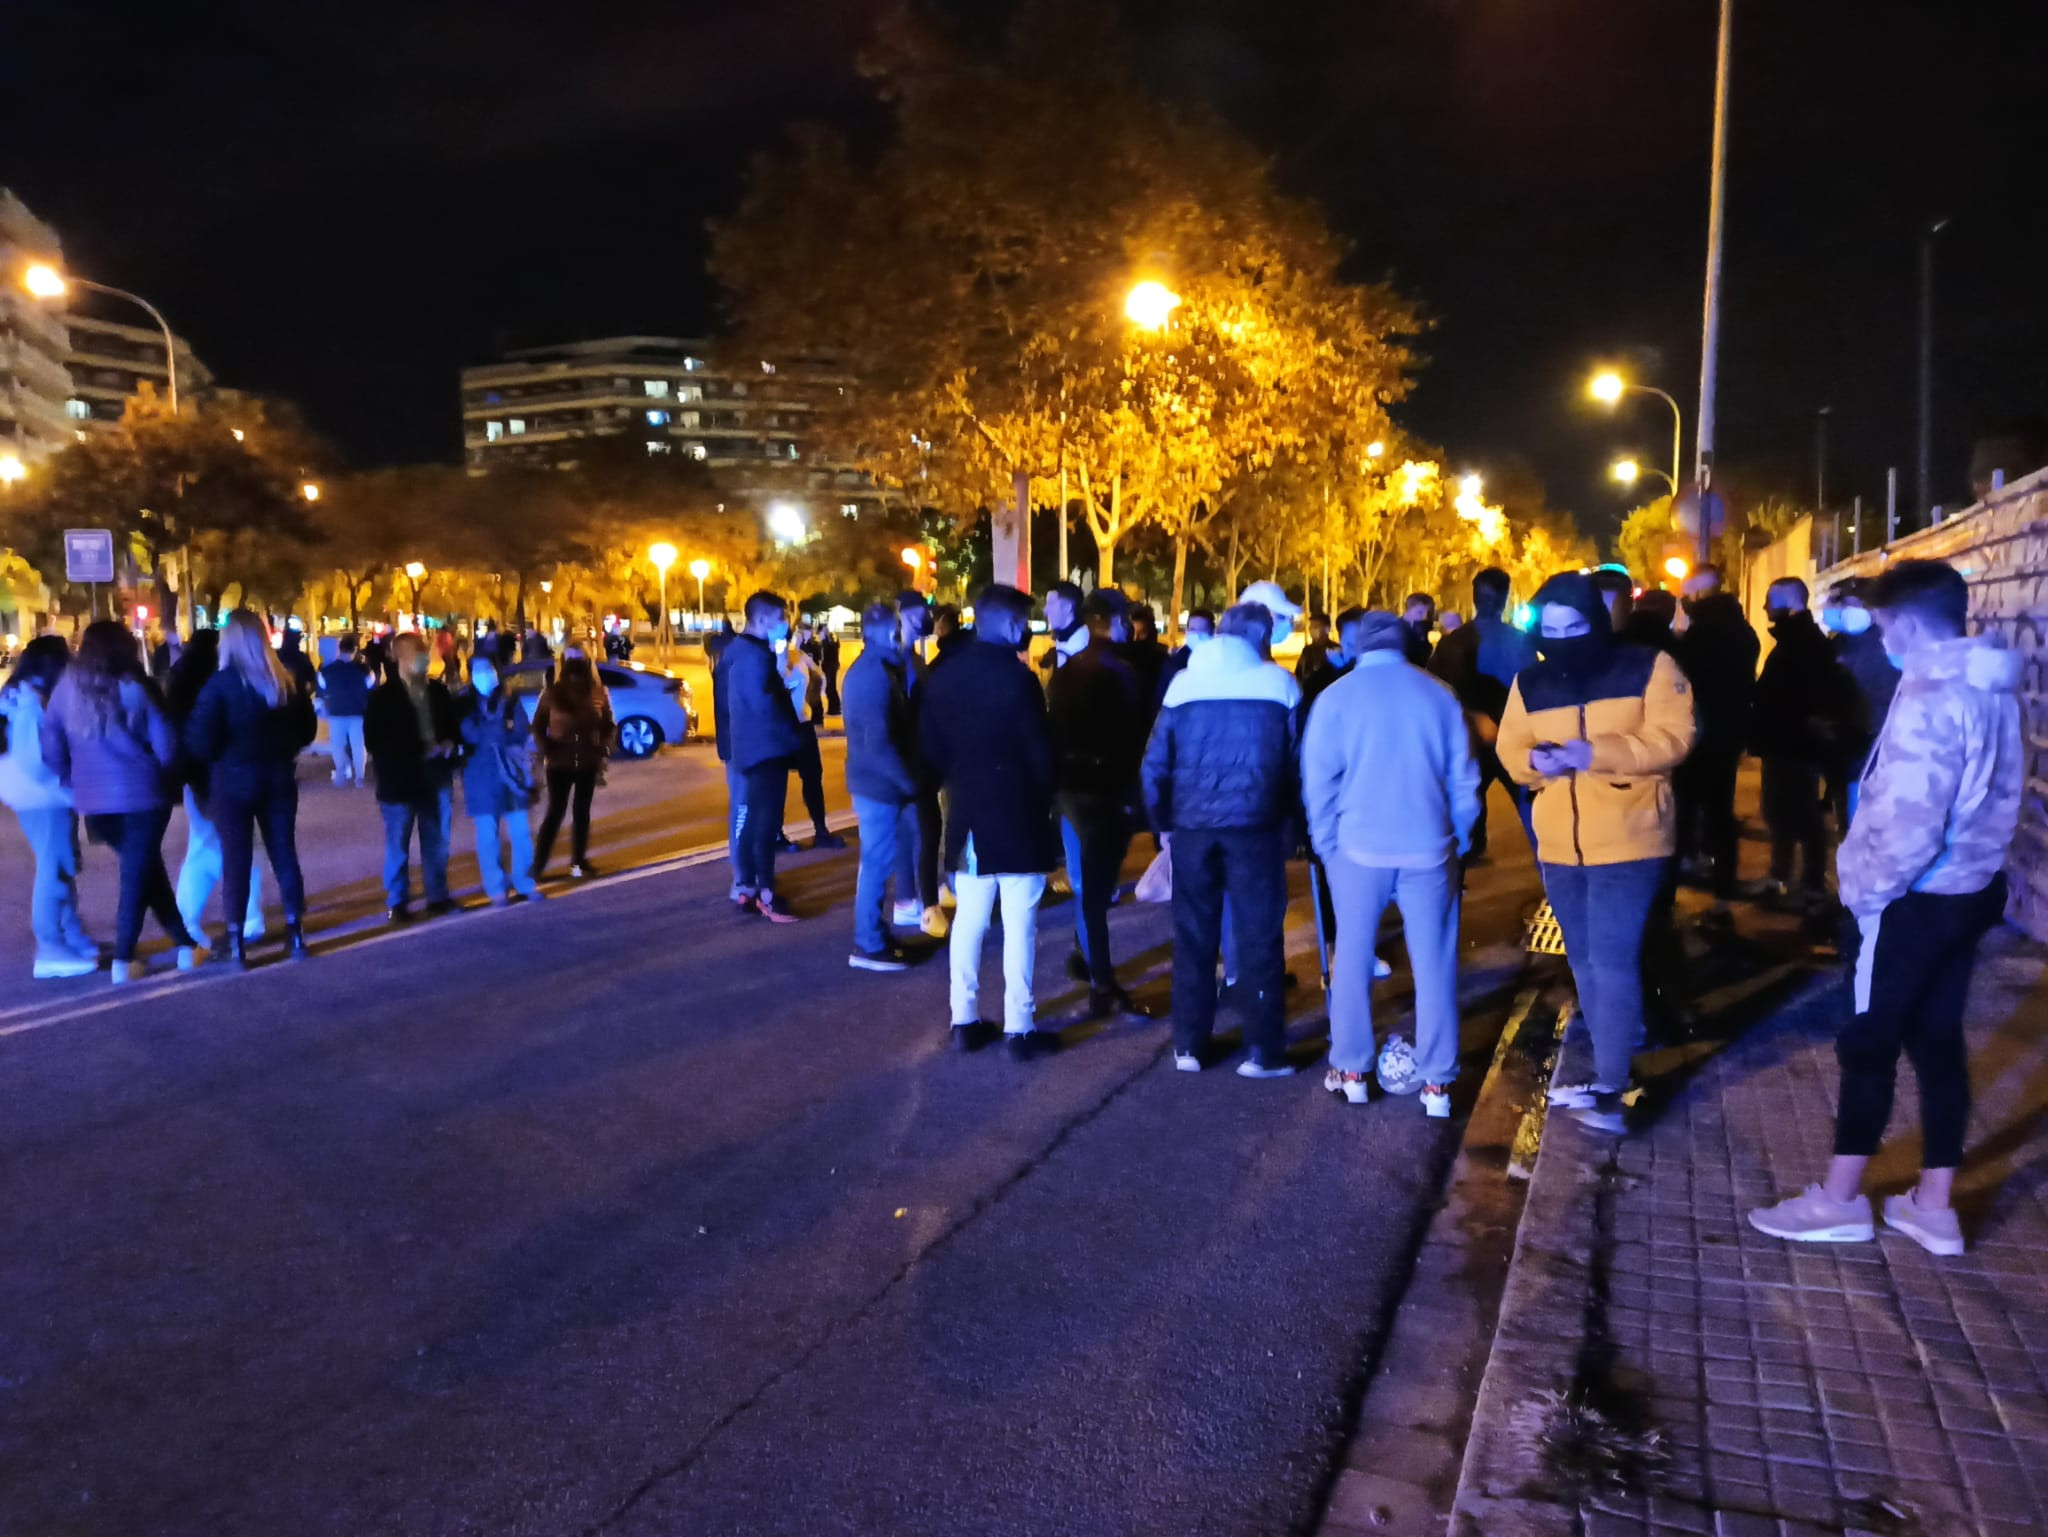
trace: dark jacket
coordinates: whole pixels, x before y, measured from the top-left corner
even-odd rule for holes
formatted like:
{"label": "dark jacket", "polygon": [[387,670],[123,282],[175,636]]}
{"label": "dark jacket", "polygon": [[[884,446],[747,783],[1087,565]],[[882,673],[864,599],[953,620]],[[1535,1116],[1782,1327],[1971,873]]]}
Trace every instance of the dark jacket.
{"label": "dark jacket", "polygon": [[1853,680],[1836,659],[1833,647],[1808,612],[1798,611],[1772,625],[1774,645],[1764,664],[1755,689],[1750,744],[1759,757],[1793,760],[1819,768],[1832,766],[1849,747],[1862,712]]}
{"label": "dark jacket", "polygon": [[847,672],[840,688],[846,740],[846,781],[849,794],[856,798],[903,804],[915,799],[920,788],[915,720],[903,669],[872,650],[864,650]]}
{"label": "dark jacket", "polygon": [[1760,644],[1736,599],[1725,592],[1696,600],[1690,607],[1688,627],[1679,642],[1675,657],[1694,691],[1698,733],[1696,750],[1706,754],[1740,754],[1747,744]]}
{"label": "dark jacket", "polygon": [[523,814],[531,801],[527,782],[515,782],[507,761],[532,752],[531,733],[518,704],[501,688],[488,698],[470,688],[455,700],[458,732],[465,749],[460,771],[466,812],[472,817]]}
{"label": "dark jacket", "polygon": [[963,851],[972,836],[975,851],[974,873],[986,875],[1044,873],[1060,862],[1052,815],[1055,786],[1055,765],[1044,695],[1029,666],[1003,645],[974,641],[949,654],[944,666],[929,670],[920,688],[919,718],[920,748],[928,769],[946,793],[945,852],[947,869],[959,872],[966,863]]}
{"label": "dark jacket", "polygon": [[1299,817],[1298,742],[1299,687],[1288,671],[1266,660],[1242,637],[1220,634],[1198,651],[1168,689],[1144,755],[1142,777],[1147,812],[1155,831],[1246,829],[1284,826]]}
{"label": "dark jacket", "polygon": [[1497,724],[1503,716],[1510,688],[1518,674],[1537,661],[1534,638],[1497,616],[1481,615],[1448,634],[1437,644],[1428,669],[1451,688],[1468,714],[1485,716]]}
{"label": "dark jacket", "polygon": [[1309,686],[1322,672],[1335,666],[1333,656],[1339,648],[1334,640],[1305,640],[1293,671],[1298,685],[1307,693]]}
{"label": "dark jacket", "polygon": [[208,765],[208,807],[249,802],[296,787],[296,759],[317,735],[317,719],[310,697],[294,683],[284,703],[274,706],[257,694],[238,673],[222,669],[207,680],[181,733],[185,750],[194,761]]}
{"label": "dark jacket", "polygon": [[435,797],[452,783],[454,764],[452,756],[431,757],[428,750],[435,745],[459,746],[460,736],[451,695],[441,681],[431,678],[424,685],[434,728],[431,741],[423,740],[418,713],[405,683],[394,679],[380,684],[369,693],[364,719],[365,745],[374,766],[378,801],[389,804],[415,804]]}
{"label": "dark jacket", "polygon": [[1305,723],[1315,702],[1334,684],[1350,674],[1355,668],[1355,659],[1345,656],[1343,652],[1333,649],[1328,654],[1323,664],[1301,683],[1302,695],[1299,715],[1305,732]]}
{"label": "dark jacket", "polygon": [[1051,676],[1046,685],[1048,718],[1055,754],[1060,794],[1120,798],[1134,802],[1148,705],[1138,676],[1113,643],[1099,637]]}
{"label": "dark jacket", "polygon": [[1853,681],[1861,705],[1853,733],[1846,744],[1841,768],[1852,776],[1860,776],[1888,714],[1901,677],[1900,669],[1892,662],[1876,629],[1867,630],[1860,634],[1839,634],[1832,639],[1836,659]]}
{"label": "dark jacket", "polygon": [[713,674],[714,714],[717,752],[721,760],[742,771],[776,760],[795,758],[801,744],[800,723],[773,649],[767,641],[740,631],[725,644]]}
{"label": "dark jacket", "polygon": [[538,702],[532,724],[533,735],[542,750],[548,772],[578,774],[600,770],[609,758],[615,726],[607,690],[593,679],[587,691],[578,683],[557,679],[546,687]]}
{"label": "dark jacket", "polygon": [[44,763],[72,791],[77,814],[87,816],[154,810],[169,806],[176,792],[170,771],[177,756],[177,736],[153,685],[139,676],[119,681],[117,706],[103,731],[90,723],[75,683],[78,670],[73,666],[58,680],[40,727]]}
{"label": "dark jacket", "polygon": [[361,717],[365,712],[372,681],[368,669],[352,658],[338,658],[320,670],[320,687],[329,717]]}

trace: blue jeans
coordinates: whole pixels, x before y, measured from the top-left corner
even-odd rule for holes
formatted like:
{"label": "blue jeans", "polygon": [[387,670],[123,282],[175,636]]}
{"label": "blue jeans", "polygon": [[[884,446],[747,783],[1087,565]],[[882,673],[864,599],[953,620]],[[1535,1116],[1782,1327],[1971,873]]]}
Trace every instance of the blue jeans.
{"label": "blue jeans", "polygon": [[445,787],[410,803],[381,803],[379,807],[385,829],[384,887],[388,907],[399,907],[409,901],[410,883],[409,855],[413,834],[417,828],[426,901],[435,904],[449,899],[447,872],[449,852],[445,832],[451,815],[452,790]]}
{"label": "blue jeans", "polygon": [[915,850],[917,834],[916,804],[857,797],[852,798],[859,828],[859,860],[854,913],[854,939],[857,950],[879,953],[888,943],[887,903],[889,879],[895,875],[899,900],[915,890],[914,877],[906,884],[900,868],[905,850]]}
{"label": "blue jeans", "polygon": [[[539,889],[532,873],[534,858],[533,834],[527,811],[522,808],[502,814],[472,815],[476,853],[485,895],[496,904],[504,902],[512,889],[530,897]],[[505,844],[509,843],[509,867],[506,861]]]}
{"label": "blue jeans", "polygon": [[[184,792],[184,804],[187,817],[187,846],[176,881],[176,901],[186,927],[195,935],[204,935],[204,911],[216,887],[222,883],[225,861],[221,834],[189,786]],[[245,938],[259,938],[264,931],[261,870],[251,863],[247,902],[240,922]],[[230,928],[235,921],[224,913],[224,919]]]}
{"label": "blue jeans", "polygon": [[1595,866],[1541,865],[1545,891],[1563,933],[1579,1003],[1593,1041],[1596,1079],[1602,1086],[1618,1091],[1629,1083],[1631,1059],[1644,1040],[1642,955],[1645,927],[1665,877],[1669,860],[1657,858]]}
{"label": "blue jeans", "polygon": [[1061,798],[1061,832],[1073,900],[1076,944],[1089,973],[1090,987],[1099,993],[1117,986],[1108,941],[1107,915],[1132,838],[1129,817],[1111,798],[1069,794]]}
{"label": "blue jeans", "polygon": [[55,954],[69,949],[90,956],[98,953],[83,928],[79,914],[76,881],[80,865],[76,817],[70,805],[18,810],[17,817],[34,858],[31,920],[38,951]]}

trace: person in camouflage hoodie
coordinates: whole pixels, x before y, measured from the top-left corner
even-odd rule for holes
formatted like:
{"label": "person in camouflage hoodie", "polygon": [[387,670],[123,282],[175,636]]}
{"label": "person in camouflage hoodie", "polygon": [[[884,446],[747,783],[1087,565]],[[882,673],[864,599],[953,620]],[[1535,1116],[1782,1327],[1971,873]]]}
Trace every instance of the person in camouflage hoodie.
{"label": "person in camouflage hoodie", "polygon": [[1808,1241],[1868,1240],[1874,1229],[1861,1178],[1887,1127],[1901,1050],[1913,1060],[1922,1106],[1923,1170],[1915,1192],[1885,1200],[1885,1223],[1938,1255],[1961,1254],[1964,1244],[1949,1198],[1971,1104],[1962,1016],[1979,940],[2000,920],[2006,899],[2002,867],[2018,821],[2024,774],[2018,700],[2019,659],[1989,639],[1964,636],[1968,592],[1961,574],[1940,561],[1901,561],[1878,579],[1869,602],[1902,679],[1862,780],[1860,807],[1836,861],[1840,897],[1859,927],[1852,1017],[1837,1039],[1842,1079],[1833,1159],[1826,1181],[1781,1204],[1751,1212],[1752,1225],[1775,1236]]}

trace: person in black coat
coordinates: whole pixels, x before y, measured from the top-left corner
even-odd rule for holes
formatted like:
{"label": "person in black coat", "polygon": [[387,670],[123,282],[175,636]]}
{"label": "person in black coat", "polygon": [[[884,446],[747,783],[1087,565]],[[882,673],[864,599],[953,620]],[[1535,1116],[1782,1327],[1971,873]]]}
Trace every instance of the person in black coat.
{"label": "person in black coat", "polygon": [[411,918],[409,852],[416,827],[428,912],[438,913],[453,909],[447,881],[448,847],[447,831],[452,811],[452,778],[461,740],[451,694],[439,680],[428,678],[429,653],[422,638],[408,631],[391,641],[391,675],[371,692],[365,714],[365,741],[375,771],[376,791],[385,830],[384,886],[390,920],[401,923]]}
{"label": "person in black coat", "polygon": [[1832,796],[1839,832],[1846,834],[1859,801],[1860,781],[1899,684],[1901,672],[1888,655],[1867,604],[1868,583],[1856,577],[1837,584],[1822,610],[1823,626],[1831,635],[1835,658],[1853,681],[1861,705],[1854,729],[1832,769]]}
{"label": "person in black coat", "polygon": [[1059,855],[1052,824],[1056,771],[1044,693],[1019,653],[1028,632],[1030,599],[1013,587],[995,583],[977,597],[975,637],[925,677],[919,709],[920,747],[928,769],[942,786],[947,805],[944,833],[946,867],[952,872],[957,905],[950,928],[951,1014],[954,1043],[969,1046],[980,1040],[979,983],[981,949],[999,898],[1004,927],[1005,1037],[1013,1055],[1028,1059],[1056,1043],[1056,1036],[1036,1030],[1032,988],[1039,903]]}
{"label": "person in black coat", "polygon": [[843,700],[846,747],[845,778],[859,825],[859,864],[855,896],[854,945],[848,965],[871,972],[895,972],[905,969],[908,957],[891,942],[887,884],[894,875],[900,916],[915,925],[923,911],[915,897],[917,805],[922,786],[913,713],[903,661],[901,616],[895,603],[879,602],[867,606],[862,618],[863,651],[846,675]]}
{"label": "person in black coat", "polygon": [[729,844],[733,875],[731,898],[737,910],[783,924],[798,920],[774,890],[775,841],[781,834],[790,773],[802,744],[799,718],[781,671],[776,645],[790,640],[789,609],[784,599],[774,593],[758,592],[746,599],[743,628],[722,649],[713,678],[716,751],[726,765],[729,795]]}
{"label": "person in black coat", "polygon": [[1073,893],[1076,953],[1069,970],[1090,984],[1092,1015],[1138,1012],[1116,979],[1109,948],[1108,912],[1129,847],[1138,797],[1138,770],[1148,713],[1145,686],[1122,654],[1129,636],[1127,600],[1115,589],[1099,589],[1084,600],[1081,616],[1090,633],[1090,643],[1053,674],[1046,684],[1049,724],[1058,766],[1058,798],[1065,858]]}
{"label": "person in black coat", "polygon": [[1737,770],[1747,745],[1760,644],[1737,599],[1723,590],[1719,568],[1703,564],[1686,579],[1684,603],[1688,621],[1675,656],[1694,692],[1697,732],[1693,751],[1672,777],[1680,816],[1680,847],[1688,859],[1708,865],[1711,890],[1717,902],[1726,902],[1737,893],[1738,827],[1734,806]]}
{"label": "person in black coat", "polygon": [[318,734],[311,690],[300,683],[271,648],[266,624],[246,609],[231,614],[220,641],[220,667],[204,685],[182,731],[185,749],[194,761],[208,765],[208,814],[221,840],[224,911],[231,916],[226,932],[231,965],[246,966],[245,930],[231,919],[249,908],[254,833],[259,827],[283,903],[289,958],[299,961],[309,955],[304,935],[305,891],[296,849],[297,757]]}
{"label": "person in black coat", "polygon": [[1837,762],[1855,731],[1860,709],[1852,681],[1808,610],[1809,590],[1797,577],[1772,582],[1765,599],[1774,643],[1756,685],[1750,742],[1762,764],[1762,808],[1771,837],[1770,894],[1789,896],[1795,856],[1803,857],[1802,889],[1809,901],[1826,895],[1828,852],[1822,796],[1823,775]]}
{"label": "person in black coat", "polygon": [[842,663],[840,638],[828,619],[821,625],[818,661],[823,674],[825,709],[828,716],[841,715],[843,711],[840,689],[840,679]]}

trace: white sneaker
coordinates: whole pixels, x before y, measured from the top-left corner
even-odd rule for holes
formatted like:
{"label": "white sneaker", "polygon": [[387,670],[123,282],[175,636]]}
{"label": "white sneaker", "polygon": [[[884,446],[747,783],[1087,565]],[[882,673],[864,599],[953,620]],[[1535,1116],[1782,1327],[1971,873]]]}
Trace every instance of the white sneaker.
{"label": "white sneaker", "polygon": [[181,946],[177,952],[177,969],[180,973],[193,971],[209,958],[209,953],[205,948],[196,946]]}
{"label": "white sneaker", "polygon": [[[1548,1092],[1548,1103],[1551,1108],[1575,1110],[1596,1108],[1601,1096],[1614,1093],[1606,1085],[1593,1081],[1554,1085]],[[1620,1099],[1623,1105],[1633,1107],[1641,1097],[1640,1086],[1631,1085],[1621,1090]]]}
{"label": "white sneaker", "polygon": [[1351,1104],[1360,1105],[1369,1103],[1371,1086],[1369,1077],[1363,1073],[1347,1073],[1330,1066],[1326,1071],[1324,1089],[1333,1094],[1340,1094]]}
{"label": "white sneaker", "polygon": [[1173,1059],[1175,1069],[1180,1072],[1199,1073],[1204,1069],[1199,1056],[1189,1052],[1176,1052]]}
{"label": "white sneaker", "polygon": [[1277,1079],[1294,1075],[1296,1068],[1289,1063],[1263,1064],[1254,1056],[1247,1056],[1236,1068],[1237,1075],[1249,1079]]}
{"label": "white sneaker", "polygon": [[1956,1212],[1951,1207],[1932,1210],[1919,1207],[1911,1194],[1887,1197],[1884,1203],[1883,1215],[1886,1228],[1910,1238],[1932,1254],[1948,1257],[1960,1256],[1966,1251]]}
{"label": "white sneaker", "polygon": [[1386,979],[1392,975],[1393,969],[1387,961],[1375,955],[1374,959],[1373,974],[1375,980]]}
{"label": "white sneaker", "polygon": [[1799,1195],[1769,1207],[1756,1208],[1748,1214],[1749,1223],[1759,1231],[1775,1237],[1804,1242],[1863,1242],[1875,1237],[1869,1199],[1860,1194],[1849,1203],[1839,1203],[1830,1198],[1820,1184],[1812,1184]]}
{"label": "white sneaker", "polygon": [[245,926],[243,933],[245,944],[256,944],[262,942],[266,937],[267,929],[260,924],[253,926]]}
{"label": "white sneaker", "polygon": [[1420,1093],[1421,1102],[1427,1118],[1448,1119],[1451,1114],[1451,1100],[1447,1085],[1431,1085],[1425,1084]]}
{"label": "white sneaker", "polygon": [[935,939],[946,939],[950,931],[950,922],[942,907],[934,906],[923,910],[920,926],[925,934]]}
{"label": "white sneaker", "polygon": [[112,984],[119,985],[144,978],[148,972],[147,962],[140,959],[129,961],[114,960],[110,965],[110,979]]}
{"label": "white sneaker", "polygon": [[69,951],[59,952],[38,953],[33,965],[33,976],[36,980],[70,978],[93,974],[98,971],[98,962]]}
{"label": "white sneaker", "polygon": [[892,910],[892,923],[898,927],[912,928],[921,926],[923,909],[916,900],[894,902]]}

